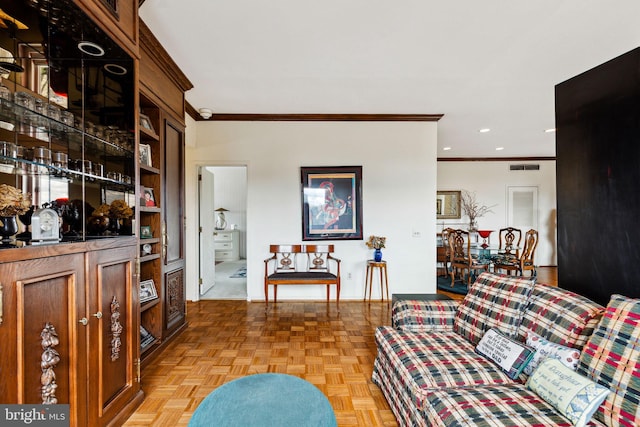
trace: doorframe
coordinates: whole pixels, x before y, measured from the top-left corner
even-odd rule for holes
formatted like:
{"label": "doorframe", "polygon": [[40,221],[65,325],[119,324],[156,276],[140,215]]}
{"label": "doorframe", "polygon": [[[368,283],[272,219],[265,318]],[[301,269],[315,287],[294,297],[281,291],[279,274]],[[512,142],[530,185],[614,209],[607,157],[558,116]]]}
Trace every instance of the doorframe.
{"label": "doorframe", "polygon": [[[198,223],[196,227],[197,245],[196,244],[197,254],[197,282],[196,289],[198,300],[202,298],[199,292],[200,287],[199,282],[201,277],[201,265],[200,228],[200,193],[199,189],[200,183],[198,176],[201,170],[207,168],[237,168],[244,169],[245,177],[244,208],[245,208],[244,221],[244,229],[240,230],[244,232],[244,237],[240,234],[241,237],[240,242],[241,248],[244,248],[244,254],[246,259],[247,244],[248,236],[247,223],[249,202],[248,204],[248,177],[249,167],[247,163],[234,164],[211,162],[204,162],[200,163],[196,163],[196,178],[198,186],[196,193],[195,207],[198,215]],[[247,301],[251,301],[248,290],[249,267],[247,262],[247,287],[246,291],[247,295]]]}

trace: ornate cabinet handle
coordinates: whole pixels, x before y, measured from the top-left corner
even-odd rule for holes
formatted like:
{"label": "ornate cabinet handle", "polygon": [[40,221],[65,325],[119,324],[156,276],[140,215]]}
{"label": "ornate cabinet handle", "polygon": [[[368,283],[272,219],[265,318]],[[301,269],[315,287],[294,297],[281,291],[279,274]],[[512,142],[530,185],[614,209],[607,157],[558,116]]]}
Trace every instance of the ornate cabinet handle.
{"label": "ornate cabinet handle", "polygon": [[101,319],[103,315],[102,316],[102,312],[98,311],[98,312],[92,315],[93,316],[97,318],[97,319]]}
{"label": "ornate cabinet handle", "polygon": [[85,317],[84,317],[80,319],[79,322],[80,323],[84,326],[86,326],[88,323],[88,319]]}

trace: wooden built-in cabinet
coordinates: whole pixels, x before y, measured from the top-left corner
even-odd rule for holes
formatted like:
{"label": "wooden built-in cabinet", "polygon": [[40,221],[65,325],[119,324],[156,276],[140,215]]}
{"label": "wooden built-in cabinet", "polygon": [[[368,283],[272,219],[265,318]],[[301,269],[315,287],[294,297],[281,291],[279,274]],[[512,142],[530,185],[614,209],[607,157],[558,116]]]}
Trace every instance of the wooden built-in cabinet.
{"label": "wooden built-in cabinet", "polygon": [[1,301],[0,336],[4,348],[0,363],[0,372],[11,373],[13,380],[0,381],[0,402],[14,404],[67,403],[71,408],[70,426],[100,426],[119,422],[142,400],[139,381],[138,336],[137,332],[138,318],[137,282],[135,275],[135,238],[129,238],[122,241],[111,240],[109,247],[102,242],[89,250],[81,244],[73,244],[63,247],[50,247],[48,251],[32,252],[25,254],[30,259],[0,264]]}
{"label": "wooden built-in cabinet", "polygon": [[[193,87],[173,62],[144,23],[140,21],[140,84],[139,105],[143,120],[139,129],[140,142],[149,155],[145,155],[139,164],[140,192],[152,188],[156,206],[140,206],[140,225],[150,227],[152,235],[150,239],[141,239],[140,281],[152,280],[159,298],[140,304],[140,323],[142,328],[154,338],[140,348],[143,365],[153,359],[176,334],[187,326],[186,319],[184,239],[184,92]],[[151,253],[146,253],[142,250],[145,243],[151,245]]]}

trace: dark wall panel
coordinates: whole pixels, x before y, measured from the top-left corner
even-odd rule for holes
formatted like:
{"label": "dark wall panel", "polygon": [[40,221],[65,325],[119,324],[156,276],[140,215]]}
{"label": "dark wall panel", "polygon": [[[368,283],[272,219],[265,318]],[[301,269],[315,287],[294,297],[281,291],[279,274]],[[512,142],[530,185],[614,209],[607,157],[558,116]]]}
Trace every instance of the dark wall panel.
{"label": "dark wall panel", "polygon": [[556,127],[558,234],[558,272],[559,286],[578,292],[604,305],[613,293],[640,298],[640,47],[556,86]]}

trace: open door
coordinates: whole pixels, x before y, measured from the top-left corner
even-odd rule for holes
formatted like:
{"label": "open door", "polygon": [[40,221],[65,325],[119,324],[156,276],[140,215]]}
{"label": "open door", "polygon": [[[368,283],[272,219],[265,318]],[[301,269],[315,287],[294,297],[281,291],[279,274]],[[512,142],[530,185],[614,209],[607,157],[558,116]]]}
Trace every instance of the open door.
{"label": "open door", "polygon": [[215,255],[214,232],[215,219],[214,214],[214,174],[205,167],[199,167],[199,232],[200,276],[199,293],[201,297],[215,285]]}

